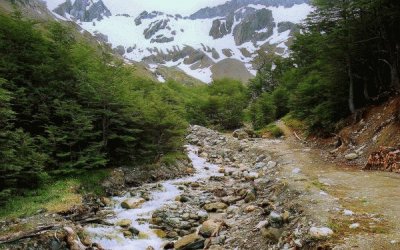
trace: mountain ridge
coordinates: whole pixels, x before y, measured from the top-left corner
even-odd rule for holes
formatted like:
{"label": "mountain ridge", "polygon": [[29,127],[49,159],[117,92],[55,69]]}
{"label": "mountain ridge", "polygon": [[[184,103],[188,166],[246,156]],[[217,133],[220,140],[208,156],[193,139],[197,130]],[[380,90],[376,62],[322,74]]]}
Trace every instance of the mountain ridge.
{"label": "mountain ridge", "polygon": [[289,52],[288,48],[293,35],[298,29],[297,24],[301,22],[311,10],[307,0],[233,0],[217,6],[203,8],[188,16],[184,16],[180,14],[171,15],[161,11],[143,11],[137,16],[121,13],[111,13],[102,0],[96,1],[88,4],[88,0],[77,0],[73,3],[67,0],[55,9],[56,13],[67,20],[72,20],[96,37],[112,46],[117,53],[132,61],[144,62],[154,69],[154,65],[179,68],[189,75],[207,83],[215,79],[215,68],[220,63],[229,61],[233,63],[229,66],[224,68],[229,70],[219,77],[231,77],[237,74],[233,66],[240,62],[246,68],[238,79],[245,82],[256,74],[256,68],[252,63],[258,51],[271,46],[277,48],[269,53],[275,53],[281,56],[287,56]]}

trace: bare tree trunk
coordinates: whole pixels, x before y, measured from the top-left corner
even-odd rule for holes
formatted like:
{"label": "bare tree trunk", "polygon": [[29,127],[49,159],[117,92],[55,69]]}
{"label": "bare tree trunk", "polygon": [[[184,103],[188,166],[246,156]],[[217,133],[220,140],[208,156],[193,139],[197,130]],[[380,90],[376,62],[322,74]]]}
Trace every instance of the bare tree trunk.
{"label": "bare tree trunk", "polygon": [[368,90],[368,83],[366,79],[364,77],[363,82],[363,89],[364,87],[363,91],[364,97],[366,101],[370,101],[371,98],[370,98]]}
{"label": "bare tree trunk", "polygon": [[378,59],[388,65],[389,69],[390,67],[391,77],[391,85],[394,89],[399,90],[400,90],[400,79],[398,71],[398,68],[396,63],[395,60],[392,64],[387,61],[388,60],[382,59]]}
{"label": "bare tree trunk", "polygon": [[349,80],[349,92],[348,101],[349,109],[352,114],[355,113],[354,96],[354,81],[352,73],[351,62],[350,56],[348,56],[347,59],[347,68]]}
{"label": "bare tree trunk", "polygon": [[395,90],[400,90],[400,82],[398,68],[396,62],[392,62],[394,63],[391,66],[391,81],[392,85]]}

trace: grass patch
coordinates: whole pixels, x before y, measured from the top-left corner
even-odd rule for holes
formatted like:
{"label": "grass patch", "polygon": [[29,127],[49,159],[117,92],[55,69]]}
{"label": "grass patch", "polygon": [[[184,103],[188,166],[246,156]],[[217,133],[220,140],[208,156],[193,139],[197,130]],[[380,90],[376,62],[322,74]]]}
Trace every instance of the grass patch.
{"label": "grass patch", "polygon": [[167,166],[171,166],[175,164],[177,160],[183,160],[187,159],[187,155],[183,152],[176,152],[174,153],[170,153],[165,155],[160,159],[160,163],[163,164],[165,164]]}
{"label": "grass patch", "polygon": [[290,113],[281,119],[285,124],[286,125],[292,129],[302,131],[306,130],[306,126],[303,121],[299,121],[301,120],[294,118]]}
{"label": "grass patch", "polygon": [[284,133],[275,123],[271,123],[264,128],[259,131],[259,134],[264,137],[274,138],[278,138],[284,135]]}
{"label": "grass patch", "polygon": [[44,209],[49,212],[54,213],[65,211],[72,207],[72,206],[82,204],[82,194],[93,193],[97,195],[103,195],[104,191],[100,184],[102,181],[108,174],[108,170],[101,170],[97,171],[90,171],[80,175],[81,176],[74,176],[50,182],[37,189],[26,192],[23,196],[15,196],[11,199],[2,207],[0,207],[0,218],[15,218],[29,216],[33,215],[42,209]]}
{"label": "grass patch", "polygon": [[326,185],[317,180],[315,180],[311,182],[312,185],[319,189],[323,191],[326,191]]}

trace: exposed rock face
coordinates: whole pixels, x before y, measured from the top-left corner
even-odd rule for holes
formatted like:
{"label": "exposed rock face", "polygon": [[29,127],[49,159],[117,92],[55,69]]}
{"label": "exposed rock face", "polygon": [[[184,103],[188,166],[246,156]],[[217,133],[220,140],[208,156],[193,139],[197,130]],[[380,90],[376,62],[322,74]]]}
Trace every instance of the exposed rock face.
{"label": "exposed rock face", "polygon": [[166,37],[162,35],[160,35],[155,38],[151,39],[151,43],[166,43],[174,41],[174,37]]}
{"label": "exposed rock face", "polygon": [[275,25],[271,10],[266,9],[262,9],[257,11],[253,14],[248,15],[240,24],[235,27],[233,32],[235,40],[236,45],[240,45],[246,42],[253,41],[253,42],[258,41],[265,40],[273,34],[273,28]]}
{"label": "exposed rock face", "polygon": [[238,9],[247,5],[252,4],[259,4],[267,6],[278,6],[291,7],[295,4],[309,3],[309,0],[232,0],[234,1],[229,1],[224,4],[217,6],[204,8],[198,11],[190,16],[191,19],[201,19],[218,17],[222,16],[226,16]]}
{"label": "exposed rock face", "polygon": [[[55,12],[74,21],[101,41],[107,43],[111,42],[111,48],[121,45],[130,52],[122,53],[122,49],[118,48],[115,52],[131,60],[150,64],[167,65],[179,68],[189,75],[208,83],[219,78],[229,77],[237,80],[246,81],[250,78],[254,77],[256,68],[252,61],[258,50],[266,50],[272,54],[284,55],[288,53],[290,44],[280,40],[279,33],[290,30],[288,41],[299,27],[289,21],[294,19],[289,16],[292,10],[284,10],[289,14],[281,14],[286,17],[277,26],[273,18],[272,11],[267,7],[276,6],[293,7],[299,10],[304,18],[308,10],[306,6],[294,6],[295,4],[308,3],[309,0],[232,0],[215,7],[202,9],[188,17],[183,17],[179,14],[173,15],[158,11],[144,11],[136,17],[131,16],[123,12],[111,14],[101,0],[63,0],[64,2],[56,8]],[[131,22],[133,18],[135,23],[127,36],[132,36],[131,41],[124,39],[116,44],[118,32],[112,32],[98,20],[111,15],[110,19],[103,21],[125,24]],[[182,28],[192,24],[194,29],[190,28],[188,33]],[[223,60],[229,58],[236,58],[236,62]],[[195,39],[185,39],[189,35],[197,37]],[[146,41],[136,38],[136,36],[144,37]],[[155,79],[159,79],[160,75],[154,74]],[[252,42],[254,46],[248,46],[247,42]],[[237,70],[230,67],[234,66],[239,66]],[[197,43],[196,39],[203,42],[204,44]],[[198,20],[207,18],[211,21]],[[150,72],[155,73],[153,67]],[[139,33],[133,36],[134,31]],[[286,40],[286,35],[281,37]],[[186,60],[182,65],[182,59]],[[267,39],[273,37],[278,39]]]}
{"label": "exposed rock face", "polygon": [[278,28],[278,32],[280,33],[284,32],[288,30],[291,30],[295,28],[296,24],[295,24],[291,22],[280,22],[280,24],[279,22],[277,26]]}
{"label": "exposed rock face", "polygon": [[218,19],[214,20],[209,34],[215,39],[224,37],[226,35],[231,33],[234,22],[234,16],[235,15],[231,14],[227,16],[227,18],[222,19]]}
{"label": "exposed rock face", "polygon": [[163,15],[164,13],[156,11],[154,11],[150,13],[146,11],[142,12],[136,19],[135,17],[135,23],[136,25],[140,25],[142,24],[142,20],[147,19],[151,19],[156,17],[160,15]]}
{"label": "exposed rock face", "polygon": [[53,12],[65,17],[67,13],[68,14],[81,21],[88,22],[95,20],[101,20],[105,16],[112,16],[110,11],[101,0],[96,1],[82,0],[77,0],[72,4],[71,0],[67,0],[66,2],[60,5]]}
{"label": "exposed rock face", "polygon": [[116,47],[113,51],[118,54],[122,56],[125,54],[125,50],[124,46],[119,45],[119,46]]}
{"label": "exposed rock face", "polygon": [[152,22],[148,28],[144,30],[144,35],[146,39],[150,39],[154,34],[161,30],[165,29],[167,26],[170,20],[168,19],[163,19],[165,20],[160,20]]}

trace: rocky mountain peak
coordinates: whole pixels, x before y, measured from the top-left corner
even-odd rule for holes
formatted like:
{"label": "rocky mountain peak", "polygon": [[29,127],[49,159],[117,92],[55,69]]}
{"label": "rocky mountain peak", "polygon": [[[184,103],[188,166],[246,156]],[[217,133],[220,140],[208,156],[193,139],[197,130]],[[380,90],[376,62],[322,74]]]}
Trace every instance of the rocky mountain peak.
{"label": "rocky mountain peak", "polygon": [[[210,82],[217,77],[236,77],[241,72],[237,78],[246,81],[256,73],[253,61],[259,50],[284,56],[288,54],[288,48],[292,36],[300,29],[296,26],[311,11],[311,7],[307,4],[309,0],[232,0],[217,6],[200,9],[193,14],[185,17],[180,14],[170,14],[162,10],[144,10],[135,14],[129,13],[123,9],[110,5],[113,14],[105,4],[110,0],[98,0],[94,2],[87,0],[56,0],[63,2],[53,11],[62,16],[74,20],[83,28],[102,41],[109,43],[115,51],[130,60],[147,63],[152,71],[156,72],[159,67],[172,67],[177,68],[204,82]],[[133,9],[136,0],[131,0]]]}
{"label": "rocky mountain peak", "polygon": [[91,0],[75,0],[72,4],[71,0],[67,0],[61,4],[55,9],[53,11],[59,15],[65,17],[69,15],[78,20],[84,22],[90,22],[94,20],[101,21],[105,15],[107,17],[112,16],[110,11],[103,2],[102,0],[93,1]]}

